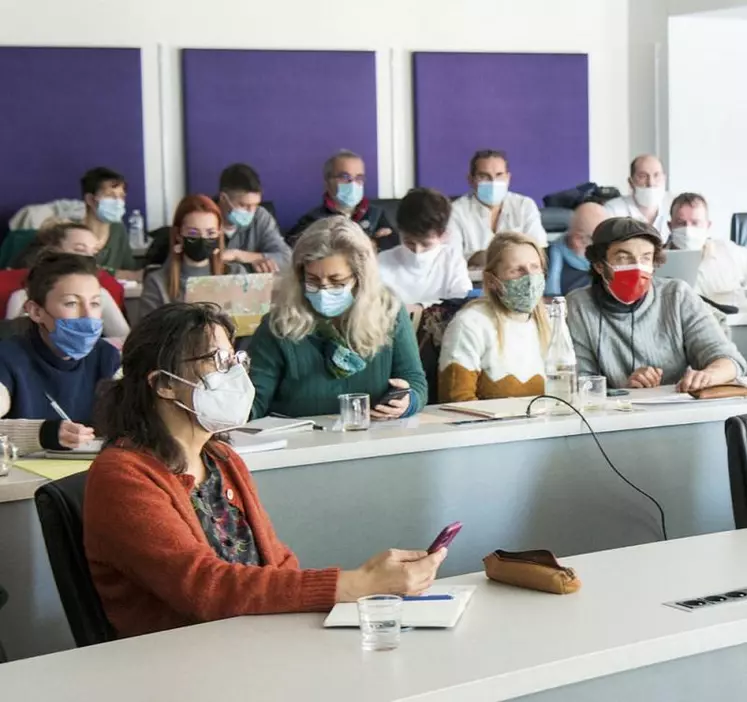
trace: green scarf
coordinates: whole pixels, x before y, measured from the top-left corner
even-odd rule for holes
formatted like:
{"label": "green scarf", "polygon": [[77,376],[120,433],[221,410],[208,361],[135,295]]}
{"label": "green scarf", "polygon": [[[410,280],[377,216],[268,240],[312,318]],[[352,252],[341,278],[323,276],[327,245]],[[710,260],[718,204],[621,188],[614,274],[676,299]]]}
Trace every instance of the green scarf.
{"label": "green scarf", "polygon": [[323,340],[323,350],[326,368],[330,375],[335,378],[347,378],[365,369],[367,365],[365,360],[348,346],[344,338],[337,328],[330,322],[325,320],[317,322],[317,333]]}

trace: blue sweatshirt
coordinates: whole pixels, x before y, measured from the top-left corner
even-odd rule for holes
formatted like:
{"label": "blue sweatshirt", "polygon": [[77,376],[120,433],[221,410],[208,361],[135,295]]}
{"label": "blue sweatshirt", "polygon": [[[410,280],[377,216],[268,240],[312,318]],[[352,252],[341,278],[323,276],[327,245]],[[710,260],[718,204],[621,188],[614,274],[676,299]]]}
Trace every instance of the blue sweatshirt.
{"label": "blue sweatshirt", "polygon": [[45,391],[55,400],[73,421],[89,425],[92,421],[95,390],[99,380],[112,378],[121,363],[119,351],[107,342],[99,340],[89,355],[79,360],[64,359],[57,355],[41,338],[38,328],[35,324],[27,334],[8,338],[0,341],[0,383],[7,388],[11,399],[11,406],[4,418],[55,420],[59,419],[46,397]]}

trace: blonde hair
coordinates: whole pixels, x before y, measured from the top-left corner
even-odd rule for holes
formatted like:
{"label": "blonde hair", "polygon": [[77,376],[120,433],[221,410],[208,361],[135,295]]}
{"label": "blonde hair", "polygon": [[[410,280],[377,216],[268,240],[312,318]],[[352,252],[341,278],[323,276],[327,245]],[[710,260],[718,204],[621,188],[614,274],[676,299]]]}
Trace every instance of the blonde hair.
{"label": "blonde hair", "polygon": [[318,318],[304,294],[306,264],[336,255],[343,255],[352,270],[356,282],[354,303],[341,319],[340,331],[347,345],[362,357],[369,358],[375,355],[381,347],[391,342],[392,334],[401,303],[381,284],[375,250],[370,240],[359,226],[345,216],[333,216],[318,221],[309,226],[298,240],[293,251],[291,265],[283,276],[278,293],[277,302],[270,314],[270,328],[276,336],[298,342],[314,331]]}
{"label": "blonde hair", "polygon": [[[544,252],[533,238],[523,234],[511,232],[497,233],[488,247],[486,255],[486,262],[483,275],[489,274],[498,280],[498,271],[506,250],[513,246],[527,245],[532,247],[537,253],[541,261],[543,273],[547,272],[547,260]],[[498,349],[502,351],[504,340],[504,319],[511,314],[510,310],[504,305],[496,291],[485,286],[484,280],[485,293],[484,297],[469,304],[483,306],[490,314],[496,326],[498,342]],[[537,327],[543,356],[547,351],[551,336],[551,328],[545,305],[540,301],[530,315]]]}

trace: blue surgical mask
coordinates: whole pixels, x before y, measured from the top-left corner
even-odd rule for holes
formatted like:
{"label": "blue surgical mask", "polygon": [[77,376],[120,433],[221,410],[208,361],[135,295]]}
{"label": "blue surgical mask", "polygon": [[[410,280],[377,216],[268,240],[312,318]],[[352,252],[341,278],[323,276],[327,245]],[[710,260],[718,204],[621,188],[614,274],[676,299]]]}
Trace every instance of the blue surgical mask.
{"label": "blue surgical mask", "polygon": [[55,329],[49,333],[49,339],[63,356],[78,360],[88,355],[92,350],[101,336],[103,328],[103,323],[101,319],[84,317],[69,319],[55,319]]}
{"label": "blue surgical mask", "polygon": [[99,220],[103,222],[113,224],[121,221],[125,213],[125,205],[124,201],[118,198],[110,197],[104,197],[99,200],[97,204],[96,215]]}
{"label": "blue surgical mask", "polygon": [[477,197],[479,201],[488,206],[494,207],[503,203],[508,191],[508,183],[505,181],[489,181],[478,183],[477,192]]}
{"label": "blue surgical mask", "polygon": [[318,314],[328,318],[335,318],[345,313],[352,305],[354,301],[354,297],[352,291],[352,284],[342,287],[321,289],[313,292],[306,290],[305,293],[306,298]]}
{"label": "blue surgical mask", "polygon": [[249,227],[254,218],[254,212],[243,208],[234,208],[228,214],[227,219],[230,225],[242,229]]}
{"label": "blue surgical mask", "polygon": [[361,183],[353,182],[348,183],[338,183],[336,196],[335,198],[339,204],[346,208],[353,209],[360,203],[363,198],[364,192],[364,187]]}

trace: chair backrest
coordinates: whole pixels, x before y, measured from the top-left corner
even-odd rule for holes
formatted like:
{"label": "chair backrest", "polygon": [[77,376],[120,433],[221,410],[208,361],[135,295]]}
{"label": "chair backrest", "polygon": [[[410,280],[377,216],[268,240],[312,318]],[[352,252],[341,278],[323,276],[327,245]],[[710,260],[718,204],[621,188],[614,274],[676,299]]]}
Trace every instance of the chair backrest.
{"label": "chair backrest", "polygon": [[732,241],[742,246],[747,246],[747,213],[734,213],[731,222],[731,233],[730,237]]}
{"label": "chair backrest", "polygon": [[83,472],[42,485],[35,493],[35,500],[50,563],[62,604],[76,644],[80,647],[104,642],[116,638],[114,631],[107,619],[92,580],[83,546],[82,512],[87,473]]}
{"label": "chair backrest", "polygon": [[747,416],[736,416],[727,419],[725,425],[728,459],[728,467],[734,518],[737,529],[747,528]]}

